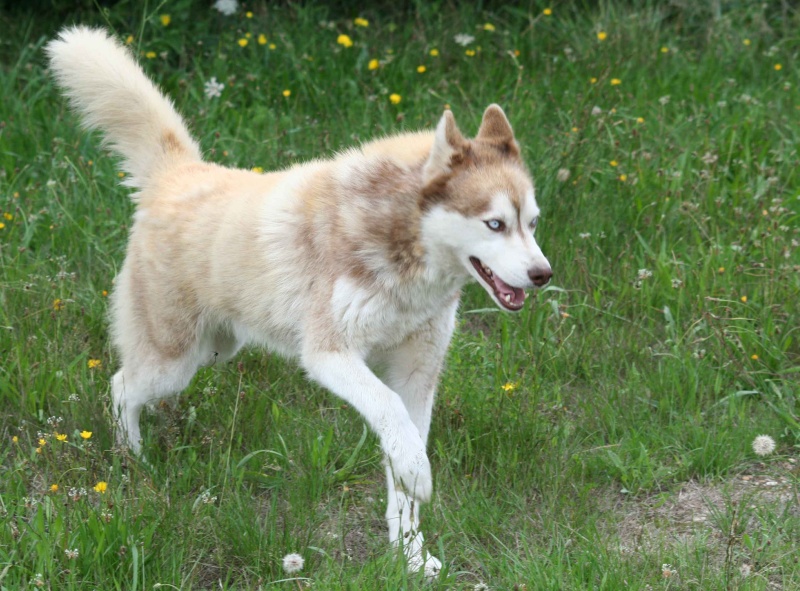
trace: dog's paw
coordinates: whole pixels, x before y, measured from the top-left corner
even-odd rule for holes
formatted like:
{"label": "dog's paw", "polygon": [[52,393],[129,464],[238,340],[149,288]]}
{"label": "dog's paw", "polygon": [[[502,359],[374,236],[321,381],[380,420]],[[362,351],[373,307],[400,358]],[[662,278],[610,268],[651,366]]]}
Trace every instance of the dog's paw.
{"label": "dog's paw", "polygon": [[408,568],[410,572],[418,572],[422,570],[426,579],[430,579],[438,577],[441,571],[442,565],[441,561],[428,553],[427,557],[423,556],[423,551],[416,552],[407,558]]}
{"label": "dog's paw", "polygon": [[401,445],[394,446],[391,450],[387,450],[387,457],[395,480],[395,484],[415,500],[421,502],[428,502],[432,496],[433,484],[430,464],[423,444],[418,434],[414,433],[413,436],[403,441]]}

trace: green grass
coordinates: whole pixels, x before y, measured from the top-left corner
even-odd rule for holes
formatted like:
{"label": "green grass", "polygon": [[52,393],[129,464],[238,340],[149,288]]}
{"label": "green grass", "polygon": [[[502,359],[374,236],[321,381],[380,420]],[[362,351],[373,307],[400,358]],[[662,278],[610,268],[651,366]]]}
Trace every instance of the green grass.
{"label": "green grass", "polygon": [[[543,216],[537,236],[555,271],[554,282],[515,317],[496,312],[480,288],[468,288],[438,393],[429,447],[437,489],[422,518],[430,548],[447,567],[432,589],[470,589],[482,581],[492,589],[790,589],[800,587],[800,467],[800,345],[800,199],[797,13],[767,4],[722,2],[720,15],[675,3],[631,2],[586,7],[577,2],[510,8],[500,3],[456,9],[448,3],[358,13],[312,6],[273,8],[256,1],[230,18],[187,0],[144,9],[137,1],[50,18],[23,11],[0,13],[0,214],[0,468],[0,589],[36,588],[61,589],[295,589],[280,566],[283,555],[297,551],[307,560],[302,573],[318,589],[392,589],[424,587],[386,547],[385,494],[378,446],[351,408],[306,380],[299,368],[258,350],[245,351],[234,363],[201,371],[175,405],[152,410],[144,419],[148,467],[113,446],[108,383],[117,363],[107,341],[106,297],[123,256],[132,205],[98,136],[82,132],[45,72],[41,47],[63,22],[108,24],[140,51],[145,68],[175,100],[211,160],[230,166],[274,168],[322,155],[382,134],[434,125],[448,103],[465,132],[475,133],[484,106],[497,101],[507,110],[537,184]],[[778,442],[775,454],[759,459],[749,446],[758,434],[769,434]],[[202,87],[213,76],[227,84],[221,97],[208,100]],[[474,34],[473,57],[453,41],[458,33]],[[355,41],[349,49],[335,43],[341,33]],[[352,25],[356,15],[370,20],[367,28]]]}

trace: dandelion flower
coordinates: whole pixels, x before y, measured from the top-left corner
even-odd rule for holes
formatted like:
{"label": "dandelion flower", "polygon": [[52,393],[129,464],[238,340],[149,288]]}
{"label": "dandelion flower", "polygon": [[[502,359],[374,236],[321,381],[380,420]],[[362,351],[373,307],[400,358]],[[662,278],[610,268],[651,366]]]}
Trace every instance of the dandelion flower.
{"label": "dandelion flower", "polygon": [[776,449],[776,444],[773,438],[767,435],[758,435],[752,443],[753,452],[760,456],[765,456],[770,454]]}
{"label": "dandelion flower", "polygon": [[240,38],[237,42],[239,46],[243,48],[247,46],[248,44],[248,39],[246,38]]}
{"label": "dandelion flower", "polygon": [[741,296],[740,301],[743,303],[747,303],[748,299],[746,295],[742,295],[744,296]]}
{"label": "dandelion flower", "polygon": [[92,436],[92,432],[90,432],[85,430],[80,432],[80,437],[86,440],[90,439]]}
{"label": "dandelion flower", "polygon": [[507,382],[502,386],[500,387],[506,392],[510,392],[516,389],[516,384],[511,382]]}
{"label": "dandelion flower", "polygon": [[16,435],[12,437],[12,442],[16,444],[19,440],[18,435],[17,437]]}
{"label": "dandelion flower", "polygon": [[263,174],[264,170],[263,167],[259,166],[256,166],[252,168],[251,171],[256,173],[259,174]]}
{"label": "dandelion flower", "polygon": [[287,574],[292,574],[298,572],[303,568],[304,564],[304,560],[302,556],[295,553],[291,553],[284,556],[282,561],[282,565],[284,570]]}
{"label": "dandelion flower", "polygon": [[216,98],[221,96],[221,93],[225,86],[224,84],[217,81],[216,77],[213,77],[204,83],[204,90],[205,94],[208,99]]}
{"label": "dandelion flower", "polygon": [[104,494],[107,490],[107,482],[103,481],[99,481],[92,489],[99,493]]}
{"label": "dandelion flower", "polygon": [[346,48],[352,47],[353,43],[353,42],[349,36],[345,34],[340,34],[337,39],[337,43],[345,47]]}
{"label": "dandelion flower", "polygon": [[641,117],[637,117],[636,122],[640,124],[644,123],[645,119]]}
{"label": "dandelion flower", "polygon": [[290,97],[291,93],[292,92],[288,89],[284,90],[283,89],[282,95],[286,98]]}
{"label": "dandelion flower", "polygon": [[268,47],[269,47],[270,50],[274,50],[276,49],[276,45],[274,43],[270,43]]}
{"label": "dandelion flower", "polygon": [[156,52],[152,51],[149,51],[145,53],[145,57],[148,59],[153,59],[157,56]]}
{"label": "dandelion flower", "polygon": [[59,485],[55,483],[50,486],[50,491],[53,492],[57,492],[59,488]]}
{"label": "dandelion flower", "polygon": [[0,222],[0,229],[4,229],[5,228],[5,224],[2,222]]}
{"label": "dandelion flower", "polygon": [[373,70],[378,69],[380,64],[379,60],[375,59],[371,59],[368,64],[368,68],[369,70]]}
{"label": "dandelion flower", "polygon": [[430,50],[429,55],[433,57],[438,57],[440,54],[439,50],[436,48],[434,48]]}
{"label": "dandelion flower", "polygon": [[725,267],[719,267],[717,272],[721,274],[725,272]]}
{"label": "dandelion flower", "polygon": [[599,31],[597,34],[597,38],[599,41],[603,41],[606,40],[607,36],[607,33],[604,31]]}
{"label": "dandelion flower", "polygon": [[67,436],[66,434],[62,434],[56,433],[55,436],[58,441],[63,442],[67,441]]}
{"label": "dandelion flower", "polygon": [[590,83],[592,84],[596,84],[598,80],[596,77],[591,77],[590,79]]}
{"label": "dandelion flower", "polygon": [[234,14],[238,9],[238,0],[218,0],[214,3],[213,7],[221,13],[226,16],[230,16]]}
{"label": "dandelion flower", "polygon": [[365,28],[369,26],[369,22],[368,20],[361,17],[357,17],[359,18],[354,19],[354,25],[356,26],[365,27]]}
{"label": "dandelion flower", "polygon": [[485,23],[483,26],[483,30],[491,32],[494,32],[496,29],[494,25],[490,23]]}
{"label": "dandelion flower", "polygon": [[91,369],[96,369],[101,367],[102,365],[102,361],[98,359],[89,359],[87,363],[88,368]]}
{"label": "dandelion flower", "polygon": [[46,440],[44,438],[39,438],[38,441],[39,446],[41,447],[47,444]]}
{"label": "dandelion flower", "polygon": [[257,41],[259,45],[266,45],[267,43],[267,39],[266,35],[262,33],[258,35]]}
{"label": "dandelion flower", "polygon": [[417,67],[416,71],[421,74],[421,73],[425,73],[426,69],[427,68],[423,65],[421,65]]}
{"label": "dandelion flower", "polygon": [[609,163],[611,167],[616,167],[618,166],[618,162],[615,160],[611,160]]}
{"label": "dandelion flower", "polygon": [[128,45],[132,44],[134,40],[134,36],[132,35],[128,35],[125,40],[125,44]]}
{"label": "dandelion flower", "polygon": [[13,220],[14,215],[8,212],[5,212],[3,215],[4,218],[9,221]]}
{"label": "dandelion flower", "polygon": [[626,174],[622,174],[617,178],[622,182],[626,182],[627,180],[627,176]]}
{"label": "dandelion flower", "polygon": [[471,49],[468,49],[465,51],[465,55],[472,57],[476,55],[476,51]]}
{"label": "dandelion flower", "polygon": [[758,356],[757,354],[753,354],[752,356],[751,354],[751,360],[756,361],[760,358]]}
{"label": "dandelion flower", "polygon": [[162,26],[166,27],[170,25],[171,21],[171,16],[168,14],[164,14],[160,15],[160,21],[162,25]]}
{"label": "dandelion flower", "polygon": [[663,46],[660,48],[660,52],[664,54],[668,53],[669,52],[669,48],[667,46]]}
{"label": "dandelion flower", "polygon": [[543,10],[543,14],[546,16],[551,16],[552,14],[552,9],[548,7]]}
{"label": "dandelion flower", "polygon": [[777,63],[773,66],[775,71],[780,71],[782,68],[782,64],[778,63]]}
{"label": "dandelion flower", "polygon": [[400,103],[402,99],[401,95],[400,95],[396,93],[392,93],[389,97],[390,102],[395,105],[399,104]]}
{"label": "dandelion flower", "polygon": [[245,13],[245,17],[249,19],[252,19],[253,17],[254,16],[252,11],[248,11]]}
{"label": "dandelion flower", "polygon": [[613,86],[620,85],[621,83],[621,79],[616,78],[612,78],[610,82],[611,85]]}
{"label": "dandelion flower", "polygon": [[454,41],[458,44],[462,46],[466,46],[471,44],[475,40],[474,36],[467,34],[462,33],[454,36]]}
{"label": "dandelion flower", "polygon": [[745,38],[743,41],[743,43],[745,46],[749,46],[751,45],[751,41],[749,38]]}

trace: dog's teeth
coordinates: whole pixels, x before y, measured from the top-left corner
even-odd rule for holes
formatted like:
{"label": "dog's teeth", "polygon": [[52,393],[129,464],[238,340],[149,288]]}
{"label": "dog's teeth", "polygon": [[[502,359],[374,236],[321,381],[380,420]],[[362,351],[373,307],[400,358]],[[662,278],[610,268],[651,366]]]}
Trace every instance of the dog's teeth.
{"label": "dog's teeth", "polygon": [[512,298],[511,294],[506,294],[505,297],[506,302],[510,304],[512,299]]}

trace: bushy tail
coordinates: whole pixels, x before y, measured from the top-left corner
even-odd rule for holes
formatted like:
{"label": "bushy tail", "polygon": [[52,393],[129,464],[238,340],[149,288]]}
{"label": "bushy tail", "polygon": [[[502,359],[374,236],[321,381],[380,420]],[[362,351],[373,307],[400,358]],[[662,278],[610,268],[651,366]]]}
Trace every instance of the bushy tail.
{"label": "bushy tail", "polygon": [[146,76],[127,49],[103,30],[84,27],[71,27],[63,30],[56,39],[49,42],[46,49],[55,78],[73,105],[82,115],[86,127],[99,129],[104,133],[106,143],[123,157],[123,168],[130,176],[126,183],[142,189],[156,172],[187,160],[202,160],[199,148],[170,100],[166,98]]}

